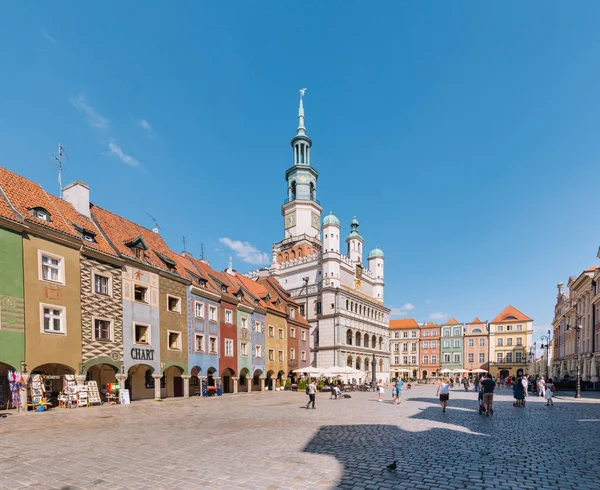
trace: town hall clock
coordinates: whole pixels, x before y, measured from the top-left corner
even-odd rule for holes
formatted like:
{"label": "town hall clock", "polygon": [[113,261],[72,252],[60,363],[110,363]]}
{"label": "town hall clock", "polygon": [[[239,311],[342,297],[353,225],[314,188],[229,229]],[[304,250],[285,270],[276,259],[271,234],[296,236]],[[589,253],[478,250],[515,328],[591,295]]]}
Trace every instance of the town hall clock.
{"label": "town hall clock", "polygon": [[296,215],[295,211],[290,213],[286,214],[284,218],[285,220],[285,229],[287,229],[293,227],[296,223]]}

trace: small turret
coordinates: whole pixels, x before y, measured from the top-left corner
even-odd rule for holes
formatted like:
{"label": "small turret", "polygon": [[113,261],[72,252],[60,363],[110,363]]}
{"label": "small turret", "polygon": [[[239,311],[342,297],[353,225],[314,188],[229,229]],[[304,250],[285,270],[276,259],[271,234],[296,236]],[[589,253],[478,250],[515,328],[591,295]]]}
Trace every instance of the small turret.
{"label": "small turret", "polygon": [[374,278],[373,298],[383,301],[384,275],[384,254],[382,250],[377,247],[369,253],[368,260],[368,267]]}
{"label": "small turret", "polygon": [[358,232],[359,223],[356,218],[355,215],[351,223],[351,230],[349,235],[346,240],[348,247],[348,255],[353,262],[362,263],[362,246],[363,240],[362,236]]}

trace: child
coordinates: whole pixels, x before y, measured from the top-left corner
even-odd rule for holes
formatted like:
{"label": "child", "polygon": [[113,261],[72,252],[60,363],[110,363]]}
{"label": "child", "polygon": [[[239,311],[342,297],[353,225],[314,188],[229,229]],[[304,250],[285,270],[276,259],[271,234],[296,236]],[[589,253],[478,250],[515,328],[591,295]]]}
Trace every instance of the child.
{"label": "child", "polygon": [[546,406],[553,406],[553,394],[555,390],[555,386],[554,385],[551,378],[549,378],[546,382],[546,390],[545,392]]}

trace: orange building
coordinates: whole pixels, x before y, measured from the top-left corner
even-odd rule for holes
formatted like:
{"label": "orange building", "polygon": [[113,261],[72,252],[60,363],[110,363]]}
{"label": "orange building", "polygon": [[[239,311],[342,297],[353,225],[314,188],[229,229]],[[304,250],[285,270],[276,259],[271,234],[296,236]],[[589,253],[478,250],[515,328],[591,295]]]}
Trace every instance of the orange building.
{"label": "orange building", "polygon": [[466,324],[464,344],[464,354],[463,358],[464,365],[464,369],[471,371],[475,369],[482,369],[489,372],[489,339],[487,326],[487,322],[482,322],[476,317],[472,322]]}
{"label": "orange building", "polygon": [[390,321],[390,343],[391,355],[390,378],[411,378],[416,379],[420,378],[419,369],[419,325],[413,317]]}
{"label": "orange building", "polygon": [[440,326],[430,322],[429,323],[420,327],[419,370],[420,378],[423,379],[438,375],[440,367]]}

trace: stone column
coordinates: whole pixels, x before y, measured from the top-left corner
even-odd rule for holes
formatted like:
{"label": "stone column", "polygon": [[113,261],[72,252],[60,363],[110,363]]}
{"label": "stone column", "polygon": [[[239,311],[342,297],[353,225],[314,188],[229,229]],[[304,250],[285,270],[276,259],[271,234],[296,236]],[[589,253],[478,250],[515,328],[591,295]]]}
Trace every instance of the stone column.
{"label": "stone column", "polygon": [[189,382],[191,377],[190,375],[182,375],[183,382],[183,386],[184,392],[183,396],[187,398],[188,397],[190,396],[189,392],[190,384]]}
{"label": "stone column", "polygon": [[237,377],[232,377],[233,383],[233,393],[236,394],[238,393],[238,384],[239,378]]}
{"label": "stone column", "polygon": [[19,394],[20,398],[21,406],[20,411],[25,414],[29,413],[28,412],[27,408],[28,394],[28,384],[30,376],[29,374],[22,374],[23,382],[22,387]]}
{"label": "stone column", "polygon": [[597,382],[600,380],[598,376],[598,371],[597,364],[598,360],[592,355],[590,369],[590,381],[593,382]]}
{"label": "stone column", "polygon": [[271,387],[273,392],[277,391],[276,390],[276,383],[277,377],[273,375],[272,377],[271,375]]}
{"label": "stone column", "polygon": [[115,377],[119,385],[119,390],[125,389],[125,384],[128,376],[126,375],[128,374],[116,374]]}
{"label": "stone column", "polygon": [[248,375],[246,378],[248,390],[246,391],[249,393],[253,392],[252,391],[253,379],[255,378],[251,377],[249,379]]}
{"label": "stone column", "polygon": [[161,398],[161,382],[162,374],[152,374],[154,381],[155,400],[160,400]]}
{"label": "stone column", "polygon": [[260,377],[260,391],[263,392],[265,391],[265,379],[264,377]]}
{"label": "stone column", "polygon": [[203,380],[208,377],[206,376],[202,376],[198,375],[199,388],[199,392],[201,397],[204,396],[203,391]]}

